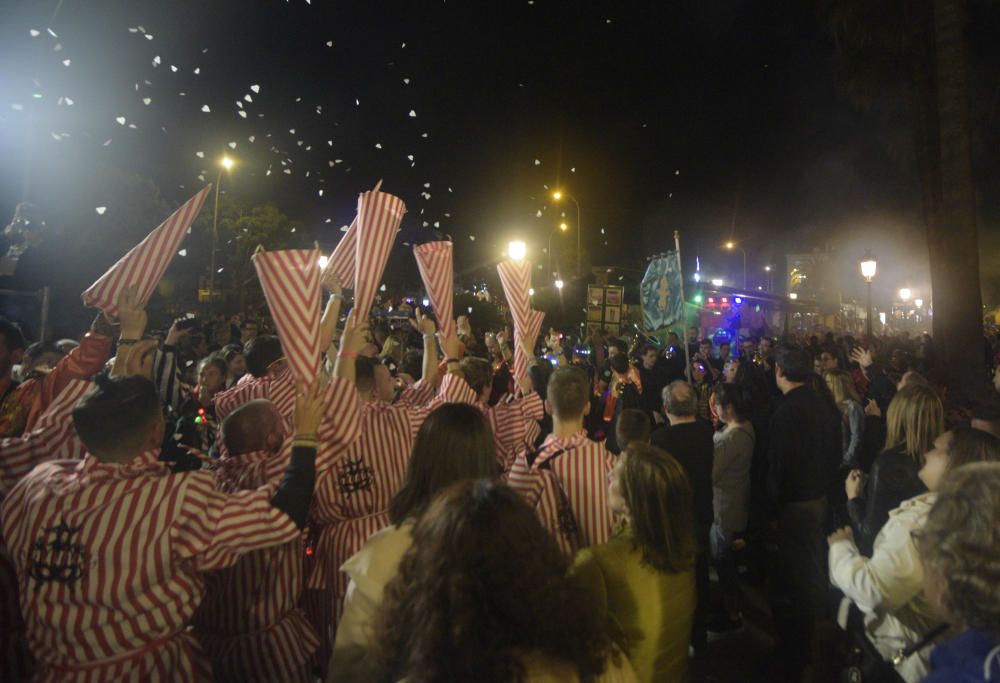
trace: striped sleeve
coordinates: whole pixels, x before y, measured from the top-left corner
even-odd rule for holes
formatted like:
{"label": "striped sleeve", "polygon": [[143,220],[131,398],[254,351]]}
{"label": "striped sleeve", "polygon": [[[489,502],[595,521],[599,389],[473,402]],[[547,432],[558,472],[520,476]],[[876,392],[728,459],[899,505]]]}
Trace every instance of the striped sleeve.
{"label": "striped sleeve", "polygon": [[51,451],[47,448],[47,435],[56,431],[56,426],[36,430],[21,437],[4,438],[0,443],[0,500],[6,497],[14,486],[37,465],[50,458]]}
{"label": "striped sleeve", "polygon": [[532,394],[527,397],[508,402],[501,402],[487,410],[485,414],[493,432],[498,456],[503,462],[505,471],[510,469],[517,453],[526,444],[529,433],[529,424],[535,420],[525,415],[525,407],[534,408],[534,403],[523,403],[533,396],[537,402],[537,394]]}
{"label": "striped sleeve", "polygon": [[162,402],[179,412],[183,400],[181,391],[182,383],[177,361],[176,347],[164,345],[156,353],[154,359],[154,382]]}
{"label": "striped sleeve", "polygon": [[220,423],[225,417],[236,408],[253,399],[266,398],[266,393],[263,378],[253,378],[245,382],[239,382],[235,387],[216,394],[214,398],[217,419]]}
{"label": "striped sleeve", "polygon": [[405,389],[400,395],[394,405],[398,407],[414,408],[424,406],[434,398],[435,394],[435,388],[434,384],[426,382],[422,379]]}
{"label": "striped sleeve", "polygon": [[441,402],[460,403],[475,405],[478,398],[473,390],[465,380],[461,376],[450,373],[446,373],[443,378],[440,389],[439,398]]}
{"label": "striped sleeve", "polygon": [[213,475],[207,472],[195,472],[183,476],[188,477],[179,514],[171,530],[173,553],[183,559],[191,559],[197,571],[210,571],[231,566],[245,553],[292,541],[299,536],[299,529],[287,515],[270,504],[271,492],[269,486],[228,495],[217,489]]}
{"label": "striped sleeve", "polygon": [[327,468],[360,437],[362,428],[361,409],[357,391],[354,384],[348,380],[338,377],[332,377],[326,387],[326,411],[319,429],[320,446],[318,446],[315,466],[317,473]]}

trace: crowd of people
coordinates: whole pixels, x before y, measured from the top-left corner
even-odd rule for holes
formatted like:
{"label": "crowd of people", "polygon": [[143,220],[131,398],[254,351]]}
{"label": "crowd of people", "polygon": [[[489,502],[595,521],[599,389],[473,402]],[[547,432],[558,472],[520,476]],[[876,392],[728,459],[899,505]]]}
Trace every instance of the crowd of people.
{"label": "crowd of people", "polygon": [[[694,328],[661,339],[615,339],[598,330],[580,339],[552,329],[536,344],[459,316],[456,335],[441,337],[434,316],[418,310],[402,325],[341,315],[342,293],[330,295],[321,321],[323,371],[309,387],[297,382],[267,314],[177,319],[156,332],[133,288],[123,291],[115,319],[100,313],[81,339],[32,344],[15,321],[0,320],[0,606],[0,678],[6,681],[214,680],[225,681],[688,681],[702,676],[699,657],[747,629],[747,586],[764,593],[775,646],[760,680],[821,680],[842,668],[867,681],[981,681],[1000,676],[1000,416],[995,396],[964,417],[947,412],[931,377],[935,359],[930,337],[861,339],[833,335],[776,339],[762,333],[717,343]],[[516,377],[514,355],[517,344],[529,346],[528,375]],[[831,625],[837,634],[834,662],[821,653]]]}

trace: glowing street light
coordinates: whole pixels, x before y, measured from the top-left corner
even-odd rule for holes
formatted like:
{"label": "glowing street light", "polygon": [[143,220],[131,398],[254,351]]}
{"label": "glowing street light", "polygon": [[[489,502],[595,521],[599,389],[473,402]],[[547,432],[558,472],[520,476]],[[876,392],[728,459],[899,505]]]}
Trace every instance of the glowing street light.
{"label": "glowing street light", "polygon": [[561,192],[557,190],[552,193],[552,195],[553,199],[557,201],[561,199],[562,197],[563,196]]}
{"label": "glowing street light", "polygon": [[766,265],[764,269],[766,273],[767,272],[771,272],[772,268],[772,266],[768,265]]}
{"label": "glowing street light", "polygon": [[789,294],[789,298],[793,301],[798,299],[798,295],[796,292],[792,292]]}
{"label": "glowing street light", "polygon": [[745,289],[747,286],[746,256],[746,250],[738,246],[732,241],[727,241],[724,246],[726,250],[733,251],[735,248],[742,252],[743,258],[743,288]]}
{"label": "glowing street light", "polygon": [[867,305],[866,334],[870,339],[872,335],[872,321],[873,313],[871,284],[877,272],[877,262],[875,257],[870,250],[866,250],[865,254],[860,263],[860,271],[867,284]]}
{"label": "glowing street light", "polygon": [[719,287],[723,286],[724,282],[722,279],[716,278],[711,280],[711,284],[715,287]]}
{"label": "glowing street light", "polygon": [[224,155],[219,163],[220,167],[215,188],[212,234],[212,246],[210,258],[209,299],[209,304],[210,308],[214,307],[215,293],[216,257],[218,238],[218,213],[219,195],[223,173],[231,170],[234,164],[233,159]]}
{"label": "glowing street light", "polygon": [[329,260],[329,257],[325,255],[320,255],[318,258],[318,265],[320,270],[324,270],[328,264]]}
{"label": "glowing street light", "polygon": [[556,279],[554,283],[556,288],[561,291],[563,289],[564,285],[564,281],[561,279]]}
{"label": "glowing street light", "polygon": [[909,301],[912,295],[911,289],[907,288],[900,288],[899,293],[900,299],[905,302]]}
{"label": "glowing street light", "polygon": [[924,303],[923,299],[919,298],[915,298],[917,299],[914,299],[914,303],[917,308],[920,309],[922,308]]}
{"label": "glowing street light", "polygon": [[535,295],[535,291],[533,288],[529,288],[529,296],[533,296]]}
{"label": "glowing street light", "polygon": [[[577,214],[576,230],[577,234],[577,263],[576,274],[579,279],[581,275],[582,250],[581,241],[582,230],[581,211],[580,206],[576,198],[559,190],[554,190],[551,196],[555,201],[559,201],[565,198],[573,202],[575,206]],[[561,228],[565,231],[569,226]]]}
{"label": "glowing street light", "polygon": [[561,222],[559,226],[561,230],[565,232],[568,228],[569,227],[567,223],[565,222]]}
{"label": "glowing street light", "polygon": [[507,252],[510,259],[516,261],[521,261],[525,259],[527,250],[526,243],[520,240],[517,240],[509,242]]}

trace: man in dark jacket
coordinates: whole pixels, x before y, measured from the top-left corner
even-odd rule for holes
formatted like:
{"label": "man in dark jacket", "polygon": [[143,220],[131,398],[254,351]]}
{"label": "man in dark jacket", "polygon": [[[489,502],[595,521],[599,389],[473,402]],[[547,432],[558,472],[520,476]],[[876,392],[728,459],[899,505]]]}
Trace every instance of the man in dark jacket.
{"label": "man in dark jacket", "polygon": [[828,583],[824,537],[824,524],[827,513],[826,494],[835,475],[840,454],[841,435],[838,417],[806,383],[813,368],[813,357],[807,350],[786,347],[779,350],[776,357],[776,382],[784,396],[779,400],[770,424],[767,489],[772,512],[775,517],[780,593],[774,607],[776,625],[785,649],[780,659],[788,668],[789,680],[796,680],[809,658],[815,621],[822,611]]}
{"label": "man in dark jacket", "polygon": [[698,555],[696,567],[696,582],[698,597],[692,636],[692,646],[697,650],[706,645],[709,592],[708,559],[706,553],[709,546],[709,532],[714,518],[713,507],[712,473],[714,448],[712,428],[708,423],[697,418],[699,398],[694,388],[683,380],[675,380],[662,391],[664,410],[670,426],[656,430],[651,437],[651,443],[671,454],[683,467],[692,487],[699,545],[702,550]]}

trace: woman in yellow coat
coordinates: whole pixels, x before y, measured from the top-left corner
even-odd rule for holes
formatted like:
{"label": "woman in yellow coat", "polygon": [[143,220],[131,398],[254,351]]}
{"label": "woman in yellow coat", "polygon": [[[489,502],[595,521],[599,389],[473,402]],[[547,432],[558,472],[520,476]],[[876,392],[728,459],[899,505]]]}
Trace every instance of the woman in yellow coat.
{"label": "woman in yellow coat", "polygon": [[600,609],[612,624],[640,681],[683,682],[688,681],[688,650],[696,601],[694,570],[696,547],[693,504],[691,487],[680,464],[663,450],[642,443],[630,443],[609,476],[609,505],[625,522],[607,543],[584,549],[578,554],[572,571],[594,592]]}

